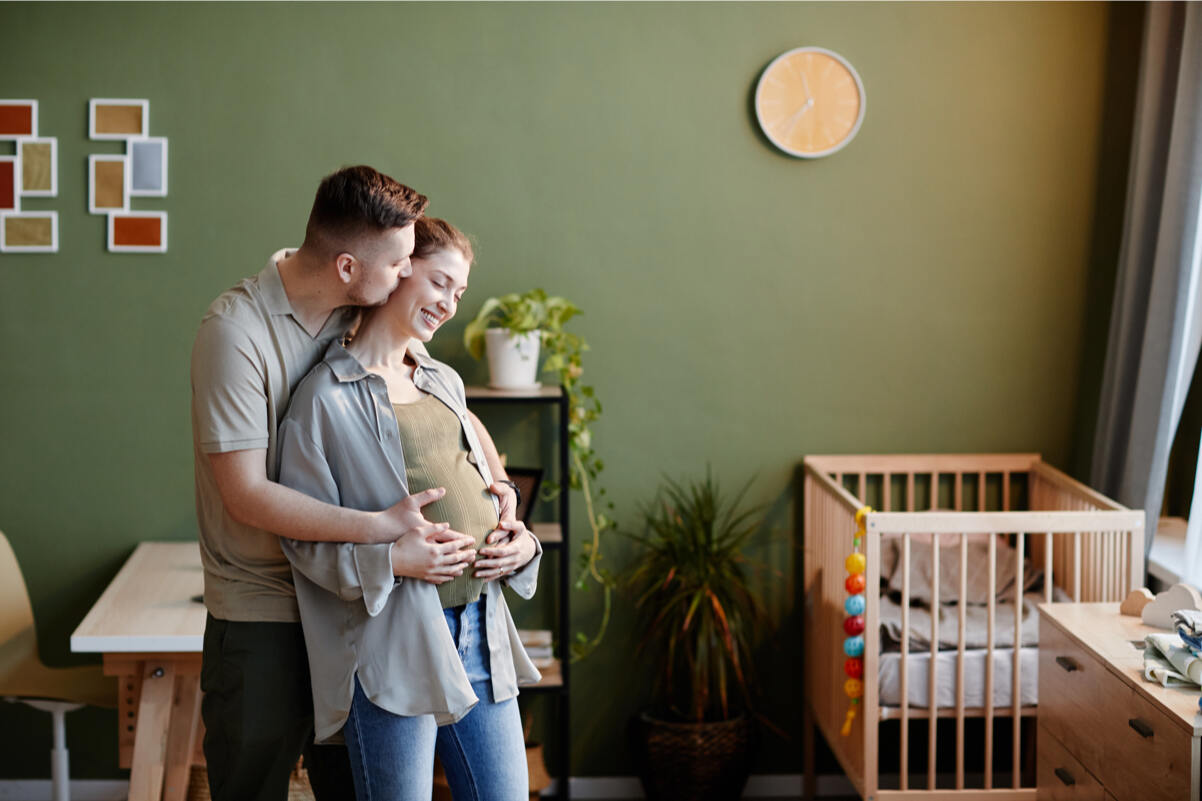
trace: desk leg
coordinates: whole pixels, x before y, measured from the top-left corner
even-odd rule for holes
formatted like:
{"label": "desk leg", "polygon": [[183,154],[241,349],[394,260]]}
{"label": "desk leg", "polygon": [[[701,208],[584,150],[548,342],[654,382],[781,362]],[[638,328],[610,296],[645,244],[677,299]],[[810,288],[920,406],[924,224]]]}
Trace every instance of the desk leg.
{"label": "desk leg", "polygon": [[163,781],[166,758],[167,737],[175,692],[176,667],[170,662],[147,661],[143,672],[131,772],[129,801],[158,801],[162,796]]}
{"label": "desk leg", "polygon": [[201,695],[199,675],[179,675],[176,681],[175,694],[167,736],[166,765],[162,801],[184,801],[187,795],[193,754],[197,737]]}

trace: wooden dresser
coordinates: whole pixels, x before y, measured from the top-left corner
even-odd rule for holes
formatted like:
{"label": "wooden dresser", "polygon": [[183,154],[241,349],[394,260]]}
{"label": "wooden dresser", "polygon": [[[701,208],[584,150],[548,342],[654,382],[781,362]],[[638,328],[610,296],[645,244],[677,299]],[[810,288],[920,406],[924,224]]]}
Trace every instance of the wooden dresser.
{"label": "wooden dresser", "polygon": [[1099,801],[1199,801],[1200,739],[1202,728],[1198,690],[1168,689],[1142,679],[1142,640],[1151,630],[1137,618],[1121,616],[1116,603],[1058,604],[1041,605],[1039,664],[1038,798],[1043,799],[1095,799]]}

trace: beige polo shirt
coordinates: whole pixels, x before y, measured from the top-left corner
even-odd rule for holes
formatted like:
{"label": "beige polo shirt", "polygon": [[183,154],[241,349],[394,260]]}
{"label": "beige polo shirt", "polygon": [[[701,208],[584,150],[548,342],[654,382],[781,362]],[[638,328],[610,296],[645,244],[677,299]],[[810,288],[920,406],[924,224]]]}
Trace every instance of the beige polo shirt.
{"label": "beige polo shirt", "polygon": [[278,477],[277,431],[297,383],[320,361],[329,343],[346,332],[358,309],[346,306],[333,312],[316,338],[310,335],[294,316],[276,264],[294,251],[279,250],[258,275],[243,280],[219,296],[204,315],[194,343],[191,362],[192,418],[197,519],[205,582],[204,603],[214,617],[225,620],[290,622],[299,620],[290,564],[281,550],[278,535],[236,522],[226,511],[215,482],[207,454],[257,449],[266,449],[266,475],[274,482]]}

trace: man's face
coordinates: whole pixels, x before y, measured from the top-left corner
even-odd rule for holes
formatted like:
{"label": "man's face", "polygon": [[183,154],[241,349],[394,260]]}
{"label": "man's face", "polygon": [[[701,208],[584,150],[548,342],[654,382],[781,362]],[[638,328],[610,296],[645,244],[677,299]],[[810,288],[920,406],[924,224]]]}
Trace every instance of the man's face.
{"label": "man's face", "polygon": [[355,280],[346,288],[349,303],[362,306],[378,306],[384,304],[392,292],[397,288],[400,278],[412,273],[410,258],[414,248],[414,225],[410,224],[402,228],[392,228],[380,233],[365,237],[357,248],[361,252],[353,254],[358,262]]}

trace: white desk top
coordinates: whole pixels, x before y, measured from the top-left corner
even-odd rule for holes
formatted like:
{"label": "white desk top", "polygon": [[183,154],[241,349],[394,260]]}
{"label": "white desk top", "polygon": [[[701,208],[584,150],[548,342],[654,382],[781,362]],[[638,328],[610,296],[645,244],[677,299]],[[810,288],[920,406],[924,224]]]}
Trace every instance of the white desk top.
{"label": "white desk top", "polygon": [[134,653],[201,652],[206,612],[204,605],[191,599],[203,593],[203,575],[198,542],[144,542],[138,546],[71,636],[71,651],[76,652]]}

